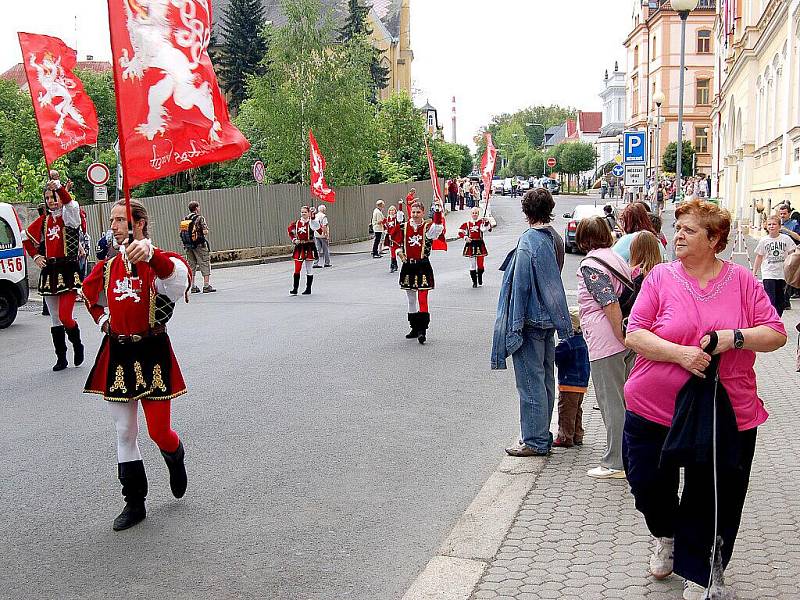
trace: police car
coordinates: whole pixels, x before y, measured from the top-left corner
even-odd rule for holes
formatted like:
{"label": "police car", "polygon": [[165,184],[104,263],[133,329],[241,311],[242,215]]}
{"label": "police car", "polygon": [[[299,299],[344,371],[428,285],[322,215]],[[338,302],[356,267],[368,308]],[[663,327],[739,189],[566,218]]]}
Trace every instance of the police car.
{"label": "police car", "polygon": [[23,229],[21,221],[12,205],[5,203],[0,203],[0,329],[10,326],[16,318],[18,307],[26,303],[29,295],[27,276],[26,261],[22,244]]}

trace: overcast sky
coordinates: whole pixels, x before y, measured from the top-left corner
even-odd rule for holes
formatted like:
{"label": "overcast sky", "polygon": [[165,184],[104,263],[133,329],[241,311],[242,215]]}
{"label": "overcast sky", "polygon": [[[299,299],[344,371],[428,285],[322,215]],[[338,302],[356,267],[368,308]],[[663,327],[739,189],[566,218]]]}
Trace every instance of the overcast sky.
{"label": "overcast sky", "polygon": [[[493,115],[537,104],[569,105],[584,110],[599,111],[603,72],[617,60],[625,68],[623,41],[630,28],[633,2],[629,0],[428,0],[411,0],[412,23],[411,32],[415,58],[412,69],[417,104],[421,106],[428,98],[438,110],[448,141],[450,137],[451,98],[455,95],[458,103],[458,142],[470,144],[479,127],[489,121]],[[0,72],[21,61],[16,31],[56,35],[77,50],[82,60],[88,53],[106,61],[110,54],[108,38],[106,0],[17,0],[7,3],[4,17],[0,22]]]}

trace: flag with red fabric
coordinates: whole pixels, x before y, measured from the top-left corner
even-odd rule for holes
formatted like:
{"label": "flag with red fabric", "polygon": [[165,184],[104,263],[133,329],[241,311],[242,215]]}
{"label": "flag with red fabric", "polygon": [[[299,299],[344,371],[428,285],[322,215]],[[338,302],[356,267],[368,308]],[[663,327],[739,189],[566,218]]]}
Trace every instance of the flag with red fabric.
{"label": "flag with red fabric", "polygon": [[229,119],[228,110],[207,51],[211,36],[211,0],[108,0],[113,69],[115,81],[120,152],[127,188],[207,164],[239,158],[251,145]]}
{"label": "flag with red fabric", "polygon": [[[430,148],[426,138],[425,143],[430,173],[432,182],[434,202],[439,202],[443,210],[444,205],[442,192],[434,162]],[[441,235],[432,242],[432,250],[448,251],[448,246],[446,239],[446,219],[443,219],[443,230]]]}
{"label": "flag with red fabric", "polygon": [[321,152],[311,129],[309,129],[310,157],[311,193],[316,197],[325,202],[331,203],[335,203],[335,192],[328,185],[325,180],[325,174],[326,162]]}
{"label": "flag with red fabric", "polygon": [[46,162],[48,166],[65,154],[81,146],[96,144],[98,135],[98,122],[94,104],[86,92],[81,81],[73,72],[76,65],[76,51],[67,46],[61,39],[49,36],[19,32],[18,36],[23,58],[23,62]]}
{"label": "flag with red fabric", "polygon": [[493,144],[491,132],[486,132],[485,136],[486,140],[486,150],[482,158],[481,165],[481,175],[485,188],[487,203],[488,207],[488,200],[491,194],[491,186],[495,168],[497,151]]}

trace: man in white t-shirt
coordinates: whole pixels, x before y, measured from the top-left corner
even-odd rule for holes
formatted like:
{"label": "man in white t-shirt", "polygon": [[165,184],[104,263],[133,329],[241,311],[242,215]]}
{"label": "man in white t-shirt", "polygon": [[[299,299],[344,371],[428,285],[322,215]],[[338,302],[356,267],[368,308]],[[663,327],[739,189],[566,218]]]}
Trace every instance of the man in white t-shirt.
{"label": "man in white t-shirt", "polygon": [[780,317],[784,310],[791,307],[785,297],[785,286],[784,263],[786,256],[795,251],[795,243],[788,235],[780,233],[781,221],[777,215],[771,215],[766,220],[768,235],[760,239],[755,250],[756,257],[753,267],[753,272],[755,276],[761,269],[763,285],[772,304]]}
{"label": "man in white t-shirt", "polygon": [[317,257],[313,264],[313,268],[323,268],[319,263],[321,258],[323,259],[324,267],[331,267],[330,257],[329,242],[330,238],[328,217],[326,215],[326,205],[320,205],[314,219],[319,223],[320,227],[314,232],[314,239],[317,251]]}

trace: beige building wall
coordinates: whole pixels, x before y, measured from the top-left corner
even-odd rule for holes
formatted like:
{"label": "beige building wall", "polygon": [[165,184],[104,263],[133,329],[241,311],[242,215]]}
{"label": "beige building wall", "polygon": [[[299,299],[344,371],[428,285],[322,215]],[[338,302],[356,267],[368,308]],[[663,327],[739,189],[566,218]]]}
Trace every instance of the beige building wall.
{"label": "beige building wall", "polygon": [[[680,72],[680,17],[666,5],[655,10],[650,8],[647,0],[635,0],[632,18],[632,30],[625,42],[628,62],[626,91],[628,100],[626,129],[650,130],[650,168],[655,168],[656,156],[663,157],[667,144],[677,141],[678,133],[679,76]],[[691,13],[687,21],[685,53],[684,119],[683,138],[692,142],[698,150],[697,159],[697,172],[710,173],[712,162],[712,131],[710,118],[714,93],[714,35],[715,9],[700,8]],[[657,109],[653,101],[654,93],[659,90],[665,94],[665,101],[661,108],[662,125],[658,145],[654,126],[656,121]],[[707,36],[708,42],[699,43],[700,35]],[[708,92],[698,95],[698,84]]]}
{"label": "beige building wall", "polygon": [[374,46],[383,52],[382,60],[385,67],[389,68],[389,81],[387,87],[380,91],[380,99],[386,99],[394,92],[404,91],[412,95],[412,64],[414,56],[411,44],[410,19],[410,0],[402,0],[400,11],[400,29],[398,37],[393,37],[372,9],[369,14],[370,27],[373,31],[372,37]]}
{"label": "beige building wall", "polygon": [[718,173],[718,190],[724,204],[736,216],[760,230],[764,217],[773,212],[776,206],[787,201],[796,209],[800,209],[800,0],[767,0],[751,2],[739,0],[735,17],[735,30],[726,35],[722,15],[718,21],[717,37],[720,44],[718,53],[721,88],[714,109],[715,125],[719,132],[718,142],[715,146],[715,169]]}

